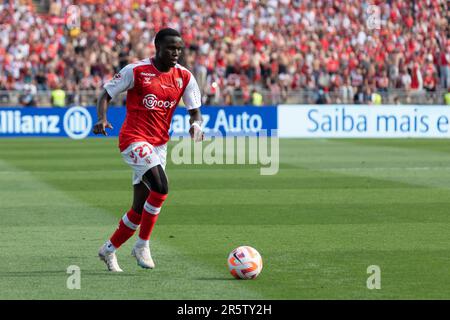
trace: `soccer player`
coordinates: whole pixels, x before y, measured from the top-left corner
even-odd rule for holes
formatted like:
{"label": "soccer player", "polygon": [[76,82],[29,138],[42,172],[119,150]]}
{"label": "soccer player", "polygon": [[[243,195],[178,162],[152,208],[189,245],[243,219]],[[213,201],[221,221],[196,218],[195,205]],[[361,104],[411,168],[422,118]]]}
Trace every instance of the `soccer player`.
{"label": "soccer player", "polygon": [[107,135],[106,128],[113,128],[107,119],[108,103],[120,93],[127,91],[126,107],[127,113],[119,135],[119,148],[124,160],[133,170],[132,182],[134,191],[132,207],[120,220],[118,228],[100,249],[98,254],[101,260],[105,262],[109,271],[122,272],[116,258],[116,250],[133,235],[140,226],[139,235],[131,253],[137,260],[138,265],[144,268],[154,268],[155,264],[151,256],[149,242],[150,236],[158,217],[162,206],[168,195],[168,181],[165,170],[167,147],[170,123],[175,109],[182,97],[190,116],[190,134],[194,141],[203,141],[203,133],[201,129],[202,117],[200,112],[201,98],[199,87],[191,72],[177,63],[184,46],[179,32],[170,28],[164,28],[157,33],[155,39],[156,52],[154,57],[127,65],[107,83],[99,97],[97,105],[98,120],[93,129],[93,133]]}

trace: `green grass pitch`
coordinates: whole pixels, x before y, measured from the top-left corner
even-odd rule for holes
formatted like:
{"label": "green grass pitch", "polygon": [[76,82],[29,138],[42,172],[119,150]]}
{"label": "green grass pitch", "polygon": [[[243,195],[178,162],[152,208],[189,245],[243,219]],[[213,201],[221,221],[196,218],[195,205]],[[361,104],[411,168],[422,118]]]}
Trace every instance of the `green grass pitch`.
{"label": "green grass pitch", "polygon": [[[175,165],[169,161],[167,170],[170,181],[170,192],[152,236],[152,253],[157,265],[154,270],[140,269],[130,254],[133,238],[117,252],[124,274],[110,274],[97,256],[97,250],[116,228],[119,219],[131,204],[131,170],[122,161],[114,138],[101,138],[78,141],[63,139],[0,139],[0,299],[450,299],[450,140],[311,140],[289,139],[280,141],[280,171],[274,176],[262,176],[257,165]],[[240,245],[254,246],[263,256],[264,268],[257,280],[241,281],[233,279],[225,265],[229,251]],[[81,271],[81,290],[69,290],[66,285],[69,265],[78,265]],[[381,289],[368,290],[366,284],[368,278],[367,267],[378,265],[381,271]]]}

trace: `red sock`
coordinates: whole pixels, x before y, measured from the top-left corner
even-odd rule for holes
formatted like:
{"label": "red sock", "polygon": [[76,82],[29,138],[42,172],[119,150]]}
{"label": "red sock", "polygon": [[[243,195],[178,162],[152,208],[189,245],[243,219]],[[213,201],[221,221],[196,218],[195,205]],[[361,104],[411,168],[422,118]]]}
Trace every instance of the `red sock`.
{"label": "red sock", "polygon": [[149,240],[151,233],[156,222],[158,218],[161,207],[163,203],[167,197],[167,194],[161,194],[155,191],[151,191],[144,206],[141,219],[141,224],[139,234],[139,238],[143,240]]}
{"label": "red sock", "polygon": [[119,223],[118,227],[112,236],[111,235],[110,241],[114,246],[117,249],[133,235],[138,227],[140,223],[141,218],[141,214],[137,213],[131,208],[122,218]]}

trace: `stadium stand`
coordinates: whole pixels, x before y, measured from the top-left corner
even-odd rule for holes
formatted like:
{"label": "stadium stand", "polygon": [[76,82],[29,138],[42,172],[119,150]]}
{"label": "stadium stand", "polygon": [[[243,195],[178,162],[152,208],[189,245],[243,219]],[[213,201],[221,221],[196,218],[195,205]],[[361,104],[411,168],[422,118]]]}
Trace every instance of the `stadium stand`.
{"label": "stadium stand", "polygon": [[[167,1],[141,0],[85,0],[81,1],[55,0],[0,0],[0,104],[50,105],[50,91],[60,86],[65,92],[67,104],[93,104],[101,84],[128,63],[154,54],[153,39],[156,31],[165,26],[181,30],[186,46],[184,64],[194,72],[204,94],[204,104],[251,104],[260,93],[263,104],[292,103],[442,103],[450,85],[450,42],[448,38],[449,20],[447,0],[392,0],[388,1],[334,0],[300,1],[294,0],[238,1],[175,0]],[[372,16],[369,5],[375,5],[379,13],[379,26],[374,28],[368,24]]]}

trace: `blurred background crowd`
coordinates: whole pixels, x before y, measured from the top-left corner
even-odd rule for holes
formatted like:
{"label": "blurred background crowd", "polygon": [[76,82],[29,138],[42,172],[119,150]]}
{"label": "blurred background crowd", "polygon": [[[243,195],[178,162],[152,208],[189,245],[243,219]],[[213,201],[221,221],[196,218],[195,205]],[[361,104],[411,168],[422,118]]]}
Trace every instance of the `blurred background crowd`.
{"label": "blurred background crowd", "polygon": [[167,26],[180,30],[186,45],[183,63],[194,73],[202,91],[204,104],[234,105],[239,104],[320,103],[444,103],[450,86],[450,66],[449,13],[446,0],[315,0],[228,0],[169,0],[165,1],[143,0],[0,0],[0,103],[12,105],[14,93],[19,92],[18,101],[24,105],[58,105],[64,97],[63,105],[80,104],[95,104],[95,97],[102,84],[128,63],[154,55],[153,37],[159,29]]}

